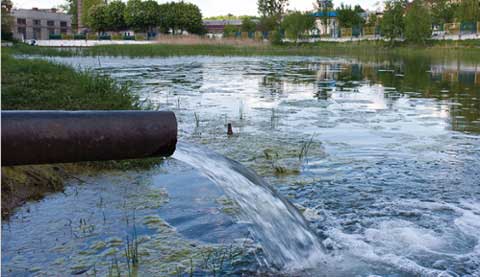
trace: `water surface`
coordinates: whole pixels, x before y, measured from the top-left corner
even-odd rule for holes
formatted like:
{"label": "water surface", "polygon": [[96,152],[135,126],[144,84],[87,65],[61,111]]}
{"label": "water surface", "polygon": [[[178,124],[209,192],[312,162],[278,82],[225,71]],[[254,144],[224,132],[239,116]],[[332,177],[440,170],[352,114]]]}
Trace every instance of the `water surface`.
{"label": "water surface", "polygon": [[[443,275],[460,276],[479,276],[480,270],[480,66],[474,62],[462,60],[432,59],[423,57],[360,57],[356,58],[286,57],[193,57],[129,59],[125,58],[83,58],[56,58],[57,61],[93,69],[123,82],[131,82],[133,91],[154,108],[174,110],[179,122],[179,140],[203,145],[251,168],[261,175],[302,212],[331,261],[304,268],[296,275],[381,276]],[[173,240],[179,245],[195,243],[204,248],[222,245],[251,245],[250,257],[234,265],[236,272],[265,272],[261,261],[268,258],[254,245],[259,240],[248,230],[249,222],[244,222],[227,195],[198,171],[181,162],[169,160],[152,170],[138,173],[122,173],[87,176],[90,184],[77,185],[73,180],[65,195],[55,195],[23,207],[9,223],[2,225],[2,271],[25,272],[26,264],[42,273],[46,264],[56,271],[71,272],[75,264],[86,265],[100,253],[90,253],[82,264],[78,260],[80,248],[116,237],[125,243],[125,236],[132,233],[132,227],[119,220],[104,221],[98,203],[98,190],[105,190],[112,204],[103,210],[113,219],[136,215],[136,219],[155,216],[171,226]],[[91,237],[72,239],[67,218],[73,215],[74,227],[81,217],[91,220],[96,227]],[[164,257],[170,247],[152,249],[140,269],[149,272],[154,260],[160,258],[163,267],[175,259]],[[160,228],[149,228],[137,222],[138,232],[155,242]],[[137,194],[125,189],[125,194],[112,196],[107,191],[118,191],[116,186],[141,189]],[[161,190],[168,201],[149,199],[149,190]],[[50,250],[58,248],[59,240],[69,245],[60,249],[57,256],[68,257],[62,264]],[[99,270],[108,266],[112,256],[103,255],[105,265],[98,265]],[[226,123],[232,123],[234,135],[226,135]],[[188,273],[188,258],[184,258],[180,270]],[[189,246],[181,247],[182,253],[193,252]],[[207,270],[198,268],[198,274],[212,274]],[[141,186],[127,179],[142,179]],[[159,272],[173,272],[174,265]],[[133,208],[121,203],[135,203]]]}

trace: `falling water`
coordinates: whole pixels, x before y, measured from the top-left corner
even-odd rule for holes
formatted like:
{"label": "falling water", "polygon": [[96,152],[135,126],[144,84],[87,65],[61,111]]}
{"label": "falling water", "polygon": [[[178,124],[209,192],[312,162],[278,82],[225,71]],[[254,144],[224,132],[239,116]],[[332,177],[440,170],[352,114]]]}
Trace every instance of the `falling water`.
{"label": "falling water", "polygon": [[317,266],[319,262],[324,262],[325,257],[322,248],[315,235],[309,230],[303,217],[289,202],[273,191],[267,183],[252,171],[237,162],[215,153],[193,145],[179,143],[173,157],[198,169],[211,180],[223,188],[228,197],[232,198],[241,207],[240,220],[248,222],[252,233],[260,242],[269,262],[286,270]]}

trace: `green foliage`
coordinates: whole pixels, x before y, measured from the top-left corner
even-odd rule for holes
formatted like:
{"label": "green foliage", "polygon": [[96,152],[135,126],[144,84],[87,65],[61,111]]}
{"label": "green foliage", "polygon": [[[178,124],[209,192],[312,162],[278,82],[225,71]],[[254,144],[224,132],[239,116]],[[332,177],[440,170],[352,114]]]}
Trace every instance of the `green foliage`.
{"label": "green foliage", "polygon": [[246,32],[255,32],[256,30],[257,25],[250,17],[246,17],[242,19],[241,31]]}
{"label": "green foliage", "polygon": [[57,109],[74,110],[97,110],[140,109],[139,99],[129,92],[128,86],[116,84],[112,79],[89,72],[78,72],[68,66],[56,64],[44,60],[16,59],[5,53],[2,53],[1,81],[2,89],[1,99],[2,103],[2,109],[9,110],[21,109],[42,110],[53,110]]}
{"label": "green foliage", "polygon": [[[2,48],[2,53],[8,53],[20,55],[35,55],[68,57],[73,56],[89,56],[96,57],[101,56],[128,57],[161,57],[184,56],[296,56],[324,56],[353,55],[358,58],[367,55],[388,55],[392,54],[407,55],[427,55],[442,58],[446,56],[465,58],[474,61],[480,61],[480,39],[457,41],[441,40],[437,41],[429,40],[427,45],[419,46],[399,42],[396,48],[387,47],[390,43],[381,41],[333,42],[321,42],[300,44],[300,47],[291,47],[294,43],[284,43],[282,47],[265,44],[238,46],[225,44],[220,41],[216,44],[204,44],[200,42],[196,44],[156,44],[134,45],[101,45],[85,48],[58,49],[50,47],[30,46],[23,44],[16,44],[12,47]],[[276,34],[270,33],[270,39]]]}
{"label": "green foliage", "polygon": [[159,24],[160,28],[163,33],[169,33],[171,30],[172,34],[175,34],[176,28],[176,3],[174,2],[170,2],[168,3],[160,4],[159,7]]}
{"label": "green foliage", "polygon": [[[85,26],[85,23],[88,27],[89,21],[89,12],[92,7],[98,5],[104,4],[104,1],[102,0],[83,0],[82,5],[82,9],[81,20]],[[76,5],[76,0],[73,1],[75,2],[71,2],[71,3]]]}
{"label": "green foliage", "polygon": [[107,6],[103,4],[99,4],[91,7],[88,13],[88,26],[93,30],[99,32],[103,32],[107,30],[109,26],[107,20]]}
{"label": "green foliage", "polygon": [[183,33],[183,30],[193,34],[202,34],[204,31],[203,23],[202,19],[202,15],[199,9],[195,4],[187,3],[183,2],[172,2],[159,5],[159,10],[160,26],[163,32],[167,33],[172,32],[172,34]]}
{"label": "green foliage", "polygon": [[365,20],[361,17],[360,13],[364,12],[364,10],[359,6],[358,5],[353,8],[351,6],[342,4],[341,5],[337,10],[337,17],[341,28],[350,28],[358,26],[362,26],[365,22]]}
{"label": "green foliage", "polygon": [[12,27],[13,29],[13,18],[9,13],[5,7],[4,9],[4,5],[10,4],[12,3],[8,3],[9,1],[2,0],[1,17],[1,39],[4,40],[12,40],[13,38]]}
{"label": "green foliage", "polygon": [[66,13],[72,16],[72,20],[71,25],[73,30],[77,30],[78,26],[77,12],[77,0],[66,0],[65,2],[61,7]]}
{"label": "green foliage", "polygon": [[282,15],[284,15],[289,4],[289,0],[258,0],[257,2],[258,10],[259,14],[263,17],[272,17],[276,18],[278,23],[280,20]]}
{"label": "green foliage", "polygon": [[224,37],[234,37],[236,33],[240,31],[239,27],[235,25],[232,25],[228,24],[224,26]]}
{"label": "green foliage", "polygon": [[285,30],[287,38],[294,40],[295,43],[309,31],[315,27],[315,18],[309,13],[304,13],[297,11],[289,14],[285,16],[282,22],[281,27]]}
{"label": "green foliage", "polygon": [[390,40],[391,44],[393,45],[394,40],[403,36],[405,27],[404,18],[404,12],[407,2],[404,0],[387,0],[385,8],[384,15],[381,22],[381,27],[382,33],[386,38]]}
{"label": "green foliage", "polygon": [[377,26],[377,25],[379,21],[379,20],[378,16],[374,13],[373,13],[369,15],[366,23],[364,24],[368,27],[373,27]]}
{"label": "green foliage", "polygon": [[457,4],[453,3],[449,0],[437,0],[432,3],[431,12],[432,19],[432,23],[435,24],[442,25],[440,24],[450,23],[454,21],[455,13],[457,9]]}
{"label": "green foliage", "polygon": [[144,18],[143,19],[144,30],[148,30],[150,31],[158,25],[160,16],[159,13],[159,7],[158,3],[154,0],[146,0],[141,3],[141,8],[143,11]]}
{"label": "green foliage", "polygon": [[406,15],[405,20],[405,37],[407,41],[417,43],[424,43],[430,38],[432,33],[431,29],[432,23],[430,12],[424,5],[421,0],[415,0],[412,4]]}
{"label": "green foliage", "polygon": [[316,0],[315,5],[316,10],[321,11],[327,11],[332,10],[334,6],[332,0],[326,0],[328,1],[322,0]]}
{"label": "green foliage", "polygon": [[144,7],[141,0],[128,0],[125,10],[124,14],[124,18],[126,25],[136,31],[144,31],[146,27],[145,24],[144,17],[145,19],[145,12],[143,8]]}
{"label": "green foliage", "polygon": [[126,7],[125,3],[119,0],[116,0],[111,2],[107,5],[106,14],[106,18],[108,29],[114,31],[118,31],[122,30],[126,28],[126,24],[124,18],[125,11]]}
{"label": "green foliage", "polygon": [[280,32],[281,31],[275,30],[271,32],[269,39],[272,45],[279,45],[283,44],[282,37],[282,36]]}
{"label": "green foliage", "polygon": [[182,31],[186,30],[187,32],[195,34],[200,34],[203,30],[203,26],[202,15],[199,9],[196,5],[189,3],[181,2],[177,2],[177,9],[178,13],[177,14],[178,18],[177,24],[178,28]]}
{"label": "green foliage", "polygon": [[480,21],[480,1],[478,0],[461,0],[461,1],[457,9],[456,16],[459,22],[475,22]]}
{"label": "green foliage", "polygon": [[259,26],[258,25],[260,31],[265,32],[271,31],[277,29],[277,27],[278,25],[275,17],[263,17],[260,19]]}

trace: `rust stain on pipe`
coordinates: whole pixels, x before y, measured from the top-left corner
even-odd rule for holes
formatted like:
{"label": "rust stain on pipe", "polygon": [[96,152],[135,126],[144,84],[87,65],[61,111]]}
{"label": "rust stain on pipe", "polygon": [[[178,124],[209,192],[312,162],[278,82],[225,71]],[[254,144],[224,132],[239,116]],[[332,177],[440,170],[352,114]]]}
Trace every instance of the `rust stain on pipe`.
{"label": "rust stain on pipe", "polygon": [[177,140],[177,121],[174,113],[166,111],[76,111],[72,112],[62,111],[2,111],[1,125],[2,166],[75,162],[131,159],[173,155]]}

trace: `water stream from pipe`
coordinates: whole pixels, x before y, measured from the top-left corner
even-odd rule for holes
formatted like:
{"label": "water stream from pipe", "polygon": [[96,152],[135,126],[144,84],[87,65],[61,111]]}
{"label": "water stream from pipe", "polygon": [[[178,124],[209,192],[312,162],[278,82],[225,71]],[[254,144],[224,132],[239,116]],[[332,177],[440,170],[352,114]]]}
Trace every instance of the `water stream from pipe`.
{"label": "water stream from pipe", "polygon": [[287,270],[291,270],[316,266],[320,263],[325,262],[325,255],[317,238],[307,226],[304,218],[295,207],[277,193],[260,177],[256,173],[237,162],[218,154],[200,147],[183,143],[179,143],[173,157],[178,160],[186,163],[199,170],[225,191],[226,195],[236,202],[240,207],[239,219],[249,224],[249,228],[256,239],[260,242],[268,260],[268,264]]}

